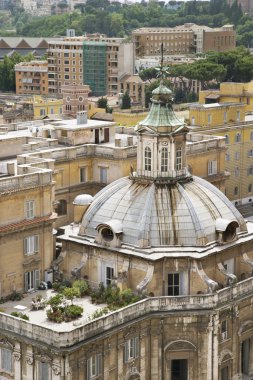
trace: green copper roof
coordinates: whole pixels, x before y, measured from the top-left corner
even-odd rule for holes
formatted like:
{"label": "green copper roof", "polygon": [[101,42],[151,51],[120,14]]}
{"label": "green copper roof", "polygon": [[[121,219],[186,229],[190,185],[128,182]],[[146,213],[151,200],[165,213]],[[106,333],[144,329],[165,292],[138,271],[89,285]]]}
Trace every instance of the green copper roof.
{"label": "green copper roof", "polygon": [[147,127],[152,130],[163,134],[172,133],[179,129],[185,125],[183,120],[178,119],[173,110],[172,106],[173,100],[172,95],[172,91],[161,83],[152,93],[152,98],[151,100],[152,104],[149,112],[147,116],[144,120],[137,124],[137,131],[143,127]]}

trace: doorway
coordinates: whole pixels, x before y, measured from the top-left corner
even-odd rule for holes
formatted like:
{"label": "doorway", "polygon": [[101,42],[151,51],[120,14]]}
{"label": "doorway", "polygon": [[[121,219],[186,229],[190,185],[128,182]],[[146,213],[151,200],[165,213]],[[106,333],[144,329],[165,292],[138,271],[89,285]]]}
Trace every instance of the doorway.
{"label": "doorway", "polygon": [[250,339],[248,339],[242,342],[241,361],[242,359],[241,365],[242,369],[242,373],[248,375],[249,373],[249,369],[250,351]]}
{"label": "doorway", "polygon": [[31,291],[37,288],[38,288],[40,282],[39,275],[39,270],[35,270],[33,271],[29,271],[25,273],[25,291]]}
{"label": "doorway", "polygon": [[105,143],[109,142],[109,128],[105,128],[104,131],[104,141]]}
{"label": "doorway", "polygon": [[171,361],[171,380],[188,380],[188,360],[186,359],[176,359]]}
{"label": "doorway", "polygon": [[95,144],[99,144],[99,129],[95,129]]}

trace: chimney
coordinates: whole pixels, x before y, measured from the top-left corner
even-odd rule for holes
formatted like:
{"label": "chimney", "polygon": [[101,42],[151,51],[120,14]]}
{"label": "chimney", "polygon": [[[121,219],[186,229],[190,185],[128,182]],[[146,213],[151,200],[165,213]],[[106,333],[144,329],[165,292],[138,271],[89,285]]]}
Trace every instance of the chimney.
{"label": "chimney", "polygon": [[79,111],[81,112],[77,112],[77,125],[80,125],[87,124],[87,112],[85,111]]}

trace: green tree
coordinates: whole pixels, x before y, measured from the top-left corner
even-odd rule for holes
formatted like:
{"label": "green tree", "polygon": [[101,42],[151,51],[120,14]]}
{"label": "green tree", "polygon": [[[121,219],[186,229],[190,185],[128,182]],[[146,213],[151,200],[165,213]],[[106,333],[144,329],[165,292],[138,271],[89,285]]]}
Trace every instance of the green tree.
{"label": "green tree", "polygon": [[101,97],[98,99],[98,106],[99,108],[103,108],[106,109],[108,105],[108,101],[107,98]]}
{"label": "green tree", "polygon": [[131,108],[131,100],[129,95],[128,92],[125,92],[123,96],[122,95],[122,100],[121,109],[127,109]]}

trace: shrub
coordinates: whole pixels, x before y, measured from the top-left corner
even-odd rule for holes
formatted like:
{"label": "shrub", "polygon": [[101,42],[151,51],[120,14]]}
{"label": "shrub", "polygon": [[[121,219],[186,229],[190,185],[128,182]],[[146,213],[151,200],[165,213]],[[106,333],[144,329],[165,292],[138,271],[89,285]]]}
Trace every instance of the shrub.
{"label": "shrub", "polygon": [[29,320],[29,316],[25,314],[21,313],[23,312],[17,312],[15,311],[11,313],[12,316],[20,318],[25,320]]}
{"label": "shrub", "polygon": [[10,294],[9,299],[12,301],[20,301],[23,297],[21,293],[14,291]]}
{"label": "shrub", "polygon": [[72,302],[73,302],[74,297],[80,297],[80,292],[78,288],[65,288],[63,292],[64,297]]}
{"label": "shrub", "polygon": [[92,314],[89,318],[90,320],[98,318],[109,313],[111,311],[107,308],[104,308],[97,310],[93,313]]}
{"label": "shrub", "polygon": [[65,307],[64,312],[65,317],[73,319],[81,316],[83,312],[83,308],[81,306],[75,305],[70,305]]}
{"label": "shrub", "polygon": [[81,298],[82,297],[88,294],[89,294],[89,287],[88,283],[84,280],[78,280],[74,281],[72,286],[73,288],[77,288],[79,290],[80,294]]}

